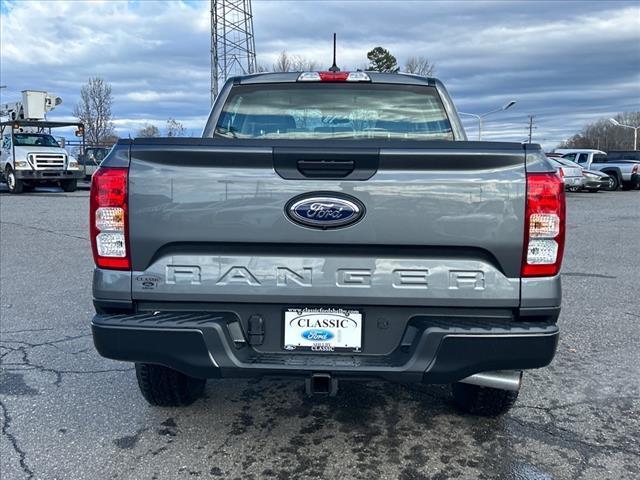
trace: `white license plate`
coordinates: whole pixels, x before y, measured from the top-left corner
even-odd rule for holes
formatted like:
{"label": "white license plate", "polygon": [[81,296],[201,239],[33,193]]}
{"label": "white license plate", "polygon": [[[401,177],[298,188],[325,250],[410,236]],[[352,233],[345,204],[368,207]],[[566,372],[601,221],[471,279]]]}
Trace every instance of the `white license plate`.
{"label": "white license plate", "polygon": [[317,352],[361,352],[363,314],[357,310],[353,310],[337,308],[303,308],[301,309],[287,309],[284,313],[284,348],[289,351],[306,350]]}

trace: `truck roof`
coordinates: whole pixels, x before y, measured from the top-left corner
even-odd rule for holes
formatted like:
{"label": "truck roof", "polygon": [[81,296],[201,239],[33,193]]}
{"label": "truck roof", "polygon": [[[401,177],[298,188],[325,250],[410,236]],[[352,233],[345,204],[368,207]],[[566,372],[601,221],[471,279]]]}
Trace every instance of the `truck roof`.
{"label": "truck roof", "polygon": [[587,153],[602,154],[606,155],[606,152],[600,150],[594,149],[568,149],[556,148],[555,150],[554,148],[554,153],[566,154],[573,153]]}
{"label": "truck roof", "polygon": [[[403,84],[407,85],[429,85],[433,86],[441,82],[437,79],[433,77],[424,77],[417,75],[402,72],[394,73],[368,71],[364,71],[369,77],[372,83]],[[268,72],[263,73],[258,73],[242,76],[232,77],[233,84],[250,84],[273,83],[293,83],[297,82],[300,75],[307,72]],[[350,73],[347,71],[340,73]]]}

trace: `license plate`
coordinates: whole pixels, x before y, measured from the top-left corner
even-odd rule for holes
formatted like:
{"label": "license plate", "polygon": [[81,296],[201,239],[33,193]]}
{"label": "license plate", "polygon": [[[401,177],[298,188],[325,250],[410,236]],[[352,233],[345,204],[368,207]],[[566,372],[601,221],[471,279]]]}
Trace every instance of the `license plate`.
{"label": "license plate", "polygon": [[318,352],[360,352],[362,340],[362,326],[363,320],[361,311],[337,308],[307,308],[297,309],[289,308],[284,313],[284,349],[291,351],[303,350]]}

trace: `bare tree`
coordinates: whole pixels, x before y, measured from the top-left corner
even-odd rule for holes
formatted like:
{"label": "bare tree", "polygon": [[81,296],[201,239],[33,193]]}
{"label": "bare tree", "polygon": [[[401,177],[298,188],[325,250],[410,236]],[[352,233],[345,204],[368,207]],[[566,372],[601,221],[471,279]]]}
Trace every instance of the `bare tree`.
{"label": "bare tree", "polygon": [[286,72],[291,71],[292,63],[291,59],[286,51],[287,50],[283,50],[278,57],[275,64],[273,64],[272,69],[273,72]]}
{"label": "bare tree", "polygon": [[177,121],[173,118],[169,118],[166,123],[166,137],[174,137],[185,136],[186,130],[182,123]]}
{"label": "bare tree", "polygon": [[73,115],[77,117],[79,121],[84,124],[87,141],[92,144],[98,144],[105,141],[114,135],[114,129],[111,110],[113,100],[111,86],[101,78],[97,77],[92,77],[88,81],[81,89],[80,100],[73,111]]}
{"label": "bare tree", "polygon": [[286,52],[286,50],[283,50],[278,57],[275,64],[272,67],[272,71],[277,72],[287,72],[310,71],[314,71],[320,69],[320,63],[316,61],[297,55],[291,55]]}
{"label": "bare tree", "polygon": [[298,56],[297,55],[292,57],[292,71],[315,71],[320,69],[320,63],[314,60],[308,59],[304,57]]}
{"label": "bare tree", "polygon": [[[594,122],[587,124],[582,130],[560,144],[560,148],[580,148],[597,149],[605,151],[614,150],[628,150],[634,148],[633,132],[631,129],[619,127],[614,125],[609,122],[608,118],[603,118]],[[640,126],[640,112],[623,112],[612,117],[622,124]]]}
{"label": "bare tree", "polygon": [[410,73],[422,76],[430,76],[434,75],[435,71],[435,64],[431,62],[423,56],[410,56],[405,65],[404,72]]}
{"label": "bare tree", "polygon": [[156,126],[152,124],[146,124],[142,129],[138,130],[137,135],[137,137],[156,137],[160,136],[160,131],[157,126]]}

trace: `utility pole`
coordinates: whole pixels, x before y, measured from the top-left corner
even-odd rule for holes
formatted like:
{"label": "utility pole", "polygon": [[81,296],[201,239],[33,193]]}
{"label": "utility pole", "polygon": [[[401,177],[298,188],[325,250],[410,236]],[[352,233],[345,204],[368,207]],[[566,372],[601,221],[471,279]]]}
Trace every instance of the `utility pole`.
{"label": "utility pole", "polygon": [[535,117],[534,115],[530,115],[528,116],[529,120],[529,126],[528,143],[531,144],[532,142],[532,138],[533,126],[533,122]]}
{"label": "utility pole", "polygon": [[211,0],[211,102],[213,102],[224,82],[231,76],[255,73],[257,69],[251,0]]}

